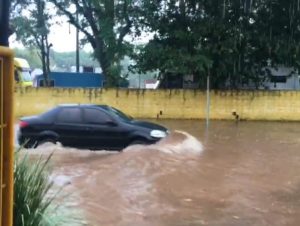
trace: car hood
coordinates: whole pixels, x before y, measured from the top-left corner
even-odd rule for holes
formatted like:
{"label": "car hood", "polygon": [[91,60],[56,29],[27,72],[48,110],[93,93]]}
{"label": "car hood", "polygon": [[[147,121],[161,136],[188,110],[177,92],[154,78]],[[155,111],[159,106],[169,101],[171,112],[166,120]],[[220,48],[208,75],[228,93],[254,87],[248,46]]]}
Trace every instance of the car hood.
{"label": "car hood", "polygon": [[150,122],[137,120],[133,120],[132,122],[131,120],[131,124],[134,125],[150,129],[154,130],[158,130],[167,131],[167,128],[164,127],[160,125]]}

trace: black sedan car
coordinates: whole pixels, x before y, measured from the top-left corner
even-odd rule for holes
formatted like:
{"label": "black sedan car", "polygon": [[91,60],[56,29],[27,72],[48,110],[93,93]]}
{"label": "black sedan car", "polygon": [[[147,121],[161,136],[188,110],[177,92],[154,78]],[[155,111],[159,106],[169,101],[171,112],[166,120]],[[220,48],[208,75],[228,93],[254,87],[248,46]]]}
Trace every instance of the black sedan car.
{"label": "black sedan car", "polygon": [[167,135],[168,131],[165,127],[149,122],[135,120],[115,108],[105,105],[60,105],[40,115],[20,118],[18,140],[20,145],[24,145],[25,148],[34,148],[43,143],[48,142],[54,143],[59,142],[64,146],[82,148],[95,150],[99,149],[120,150],[131,144],[151,144],[156,142]]}

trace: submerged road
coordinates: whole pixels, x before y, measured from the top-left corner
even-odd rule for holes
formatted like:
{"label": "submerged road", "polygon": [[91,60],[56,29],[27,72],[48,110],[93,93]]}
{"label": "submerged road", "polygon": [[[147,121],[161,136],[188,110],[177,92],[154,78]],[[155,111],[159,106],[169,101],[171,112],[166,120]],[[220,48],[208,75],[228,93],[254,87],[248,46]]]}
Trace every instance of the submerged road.
{"label": "submerged road", "polygon": [[173,130],[186,131],[201,141],[204,146],[204,150],[191,136],[175,133],[165,142],[154,147],[144,147],[140,146],[132,147],[123,153],[96,152],[66,148],[56,145],[48,145],[42,146],[35,150],[28,150],[32,154],[48,154],[55,151],[53,158],[55,182],[59,185],[65,184],[64,190],[73,197],[72,206],[83,212],[88,225],[123,226],[137,225],[142,226],[197,226],[201,225],[232,226],[273,225],[271,226],[299,225],[300,219],[300,123],[258,122],[227,122],[217,121],[211,123],[210,128],[206,131],[204,121],[195,121],[161,120],[157,121]]}

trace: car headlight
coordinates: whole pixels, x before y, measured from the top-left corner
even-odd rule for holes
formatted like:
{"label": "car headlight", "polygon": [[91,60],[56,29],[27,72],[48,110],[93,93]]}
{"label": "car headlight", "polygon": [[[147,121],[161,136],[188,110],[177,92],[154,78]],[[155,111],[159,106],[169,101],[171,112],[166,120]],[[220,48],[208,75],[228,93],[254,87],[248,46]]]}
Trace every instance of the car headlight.
{"label": "car headlight", "polygon": [[163,131],[159,130],[153,130],[150,132],[150,136],[156,138],[162,138],[166,137],[167,133]]}

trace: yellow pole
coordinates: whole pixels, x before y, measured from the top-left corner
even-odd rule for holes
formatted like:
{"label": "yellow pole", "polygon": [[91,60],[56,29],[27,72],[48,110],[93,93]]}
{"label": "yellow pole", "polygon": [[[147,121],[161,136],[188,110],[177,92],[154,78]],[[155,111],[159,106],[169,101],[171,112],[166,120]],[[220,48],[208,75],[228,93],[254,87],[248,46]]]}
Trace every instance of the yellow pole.
{"label": "yellow pole", "polygon": [[13,136],[14,132],[14,128],[13,115],[14,117],[13,104],[14,81],[13,74],[13,61],[14,57],[13,53],[9,48],[0,46],[0,61],[3,61],[0,64],[1,69],[0,73],[0,92],[1,96],[0,101],[0,118],[1,122],[0,126],[1,132],[1,146],[0,144],[1,152],[1,218],[1,226],[13,226],[13,178],[14,144],[14,140]]}

